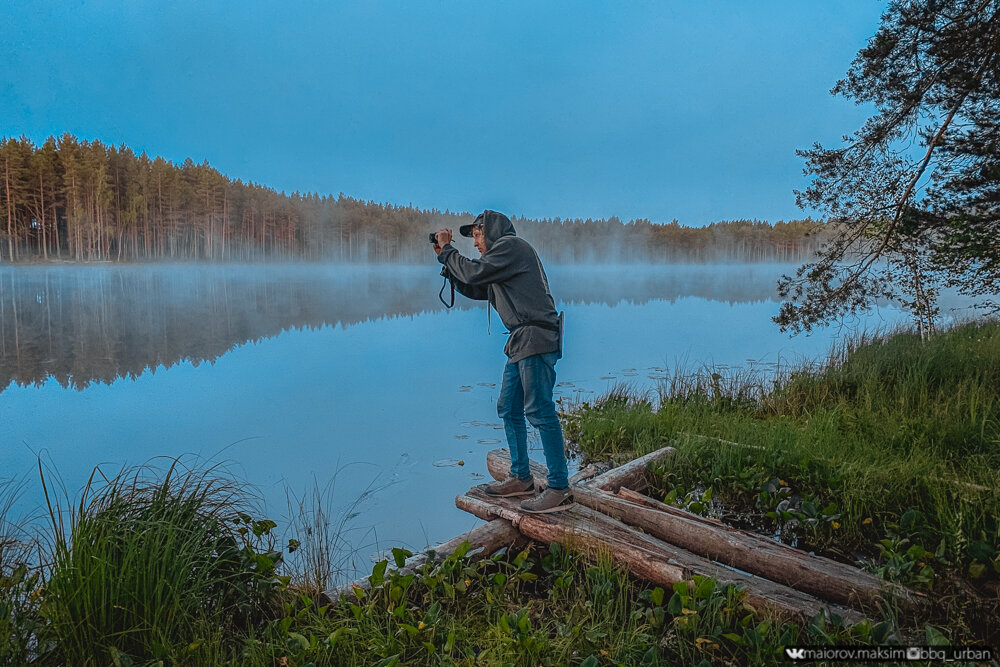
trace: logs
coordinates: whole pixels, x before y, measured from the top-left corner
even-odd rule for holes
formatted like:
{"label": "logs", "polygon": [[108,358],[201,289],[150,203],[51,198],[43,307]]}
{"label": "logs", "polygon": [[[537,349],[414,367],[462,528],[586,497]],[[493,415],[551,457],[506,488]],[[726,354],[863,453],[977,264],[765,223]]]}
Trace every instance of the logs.
{"label": "logs", "polygon": [[[588,485],[612,492],[623,486],[636,490],[641,490],[647,487],[647,465],[663,460],[674,453],[675,449],[668,446],[595,476],[590,479]],[[502,480],[509,474],[510,462],[509,449],[494,449],[487,454],[487,461],[489,472],[495,479]],[[548,470],[543,465],[530,460],[529,465],[537,486],[544,487]],[[586,476],[591,477],[594,469],[589,466],[572,477],[571,483]]]}
{"label": "logs", "polygon": [[659,511],[694,520],[714,526],[726,526],[723,522],[717,519],[709,517],[703,517],[656,500],[650,497],[627,488],[623,487],[617,491],[617,496],[627,501]]}
{"label": "logs", "polygon": [[[624,487],[618,490],[621,498],[592,487],[601,477],[588,484],[579,484],[573,487],[574,501],[610,517],[639,528],[646,533],[708,559],[773,581],[830,601],[863,609],[873,609],[881,603],[886,588],[890,588],[897,601],[912,605],[915,599],[907,590],[897,586],[891,587],[872,575],[852,566],[807,553],[759,535],[727,526],[663,504],[649,499],[634,502],[644,497]],[[503,467],[508,453],[502,450],[494,450],[488,454],[488,466],[490,470]],[[544,466],[536,464],[532,468],[533,475],[545,475]]]}
{"label": "logs", "polygon": [[782,617],[804,622],[822,610],[838,615],[852,623],[860,621],[862,617],[856,611],[827,603],[807,594],[774,582],[721,566],[681,548],[641,533],[610,517],[587,507],[579,506],[562,512],[549,514],[526,514],[519,509],[517,499],[487,497],[482,490],[473,488],[465,495],[456,497],[456,506],[484,519],[498,517],[510,521],[526,536],[544,543],[559,542],[588,554],[608,553],[615,561],[639,578],[667,587],[696,575],[712,577],[721,585],[735,584],[746,589],[748,602],[757,609],[766,610]]}
{"label": "logs", "polygon": [[613,493],[623,486],[638,491],[642,491],[648,486],[647,475],[647,466],[670,457],[676,451],[673,447],[667,446],[615,468],[595,477],[591,480],[590,486]]}

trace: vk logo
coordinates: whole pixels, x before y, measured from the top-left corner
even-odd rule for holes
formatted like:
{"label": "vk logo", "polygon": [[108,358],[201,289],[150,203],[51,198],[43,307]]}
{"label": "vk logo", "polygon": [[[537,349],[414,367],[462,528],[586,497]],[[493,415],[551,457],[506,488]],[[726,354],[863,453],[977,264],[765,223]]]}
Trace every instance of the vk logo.
{"label": "vk logo", "polygon": [[803,659],[806,657],[804,649],[800,648],[785,648],[785,650],[787,657],[793,660],[798,660]]}

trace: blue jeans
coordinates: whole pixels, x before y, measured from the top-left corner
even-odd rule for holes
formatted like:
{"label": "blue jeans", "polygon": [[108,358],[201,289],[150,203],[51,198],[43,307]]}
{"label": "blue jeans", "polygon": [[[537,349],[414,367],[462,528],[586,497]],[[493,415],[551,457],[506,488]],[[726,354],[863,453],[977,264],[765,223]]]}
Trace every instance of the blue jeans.
{"label": "blue jeans", "polygon": [[563,434],[552,397],[556,376],[554,367],[558,357],[557,353],[546,353],[525,358],[515,363],[508,362],[504,368],[502,384],[498,401],[498,415],[503,421],[511,457],[511,475],[525,480],[531,477],[527,447],[527,430],[525,418],[539,430],[548,469],[547,483],[550,488],[559,489],[568,487],[568,475],[564,447]]}

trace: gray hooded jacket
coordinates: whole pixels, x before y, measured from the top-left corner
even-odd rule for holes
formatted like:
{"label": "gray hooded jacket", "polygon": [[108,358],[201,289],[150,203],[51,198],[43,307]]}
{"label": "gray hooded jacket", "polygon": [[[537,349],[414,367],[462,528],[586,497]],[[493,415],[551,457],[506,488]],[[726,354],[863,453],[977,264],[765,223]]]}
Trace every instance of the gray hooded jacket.
{"label": "gray hooded jacket", "polygon": [[458,291],[469,298],[489,301],[510,333],[504,351],[510,362],[516,362],[527,357],[543,353],[560,352],[560,320],[550,293],[546,274],[535,251],[528,242],[516,236],[512,223],[504,214],[489,210],[484,212],[484,233],[487,251],[479,260],[465,258],[450,243],[445,245],[437,259],[445,267],[442,273],[450,279]]}

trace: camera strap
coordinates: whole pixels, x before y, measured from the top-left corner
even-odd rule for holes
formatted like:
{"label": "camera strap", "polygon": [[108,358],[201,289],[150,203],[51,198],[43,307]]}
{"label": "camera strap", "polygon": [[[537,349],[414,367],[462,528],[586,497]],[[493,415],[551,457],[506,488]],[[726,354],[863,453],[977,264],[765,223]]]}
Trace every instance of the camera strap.
{"label": "camera strap", "polygon": [[[454,283],[450,280],[448,276],[444,276],[444,282],[438,294],[439,300],[444,304],[446,308],[450,308],[454,306],[455,298],[455,288]],[[451,287],[450,296],[451,303],[446,302],[443,296],[444,290],[450,284]]]}

